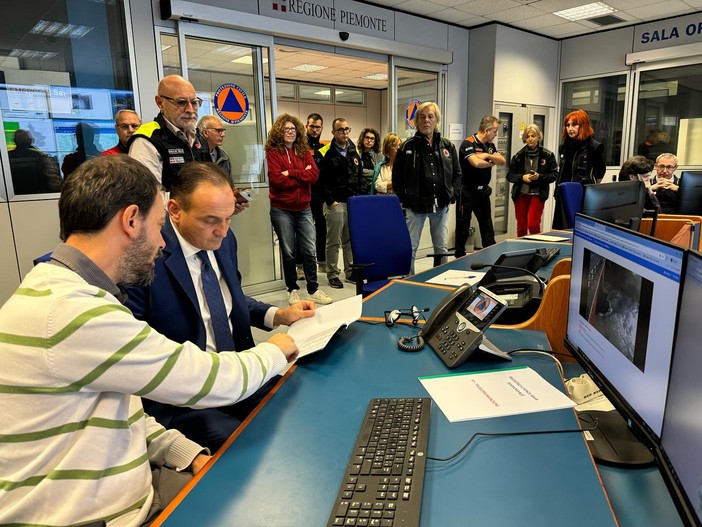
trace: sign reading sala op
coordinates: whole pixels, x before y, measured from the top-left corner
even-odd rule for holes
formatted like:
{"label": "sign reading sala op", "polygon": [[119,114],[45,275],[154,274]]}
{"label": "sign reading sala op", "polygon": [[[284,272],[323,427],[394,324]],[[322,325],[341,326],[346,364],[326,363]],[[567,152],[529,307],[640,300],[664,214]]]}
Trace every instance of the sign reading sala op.
{"label": "sign reading sala op", "polygon": [[235,84],[231,83],[226,83],[219,86],[215,92],[214,97],[214,107],[219,117],[226,122],[230,124],[237,124],[243,121],[247,116],[250,108],[248,97],[242,88]]}

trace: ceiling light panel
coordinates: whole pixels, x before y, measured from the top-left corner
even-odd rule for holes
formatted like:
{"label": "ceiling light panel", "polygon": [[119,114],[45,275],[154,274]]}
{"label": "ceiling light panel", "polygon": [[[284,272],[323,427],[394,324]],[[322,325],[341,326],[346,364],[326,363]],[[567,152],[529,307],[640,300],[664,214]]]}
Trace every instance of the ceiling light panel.
{"label": "ceiling light panel", "polygon": [[555,12],[553,14],[572,21],[587,19],[612,13],[616,11],[614,8],[602,2],[597,2]]}

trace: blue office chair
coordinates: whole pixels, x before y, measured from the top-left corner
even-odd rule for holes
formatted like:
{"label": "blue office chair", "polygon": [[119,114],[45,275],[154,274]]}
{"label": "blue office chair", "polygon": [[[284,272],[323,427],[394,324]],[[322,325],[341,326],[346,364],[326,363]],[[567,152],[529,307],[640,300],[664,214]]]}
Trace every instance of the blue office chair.
{"label": "blue office chair", "polygon": [[371,195],[350,197],[347,203],[350,238],[353,258],[353,267],[357,294],[368,295],[382,287],[389,282],[391,277],[406,276],[410,272],[412,257],[411,241],[398,196],[390,195]]}
{"label": "blue office chair", "polygon": [[35,266],[40,263],[49,262],[51,259],[52,252],[48,252],[38,257],[33,260],[33,263]]}
{"label": "blue office chair", "polygon": [[582,207],[583,197],[584,192],[583,185],[577,182],[565,182],[560,184],[558,188],[565,213],[567,225],[568,228],[572,228],[574,225],[576,213],[580,211]]}

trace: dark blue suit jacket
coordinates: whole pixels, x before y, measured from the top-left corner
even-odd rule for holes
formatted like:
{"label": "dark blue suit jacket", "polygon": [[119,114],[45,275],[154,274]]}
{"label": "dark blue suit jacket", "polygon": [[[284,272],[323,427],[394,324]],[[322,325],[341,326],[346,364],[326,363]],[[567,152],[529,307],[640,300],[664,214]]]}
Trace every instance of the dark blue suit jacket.
{"label": "dark blue suit jacket", "polygon": [[[193,282],[184,256],[170,219],[168,217],[161,232],[166,244],[161,257],[156,260],[154,281],[151,286],[143,288],[130,288],[126,290],[128,297],[126,304],[137,318],[145,321],[160,333],[177,342],[191,341],[204,350],[206,346],[206,334],[197,299]],[[264,326],[265,313],[271,306],[244,295],[241,286],[241,277],[238,271],[237,244],[234,234],[230,229],[219,250],[214,251],[219,267],[232,295],[233,305],[230,317],[232,322],[235,347],[238,352],[254,346],[254,340],[250,329],[252,325],[261,329],[269,329]]]}

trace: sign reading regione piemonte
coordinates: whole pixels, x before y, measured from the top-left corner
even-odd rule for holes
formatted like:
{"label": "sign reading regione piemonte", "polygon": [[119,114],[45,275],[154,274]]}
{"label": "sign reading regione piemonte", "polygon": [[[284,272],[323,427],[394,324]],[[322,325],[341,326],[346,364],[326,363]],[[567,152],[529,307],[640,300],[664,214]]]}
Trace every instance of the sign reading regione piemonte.
{"label": "sign reading regione piemonte", "polygon": [[214,95],[214,106],[217,113],[221,119],[229,124],[237,124],[243,121],[247,117],[249,110],[249,100],[244,90],[238,85],[231,83],[225,83],[218,87]]}

